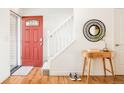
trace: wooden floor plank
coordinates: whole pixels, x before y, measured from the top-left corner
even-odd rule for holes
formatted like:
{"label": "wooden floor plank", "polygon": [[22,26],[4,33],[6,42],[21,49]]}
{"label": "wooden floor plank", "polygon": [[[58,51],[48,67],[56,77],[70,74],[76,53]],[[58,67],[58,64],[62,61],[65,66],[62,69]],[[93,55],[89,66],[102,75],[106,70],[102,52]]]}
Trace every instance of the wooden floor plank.
{"label": "wooden floor plank", "polygon": [[[72,81],[66,76],[43,76],[41,73],[41,68],[37,67],[34,67],[30,73],[28,75],[24,76],[11,76],[6,80],[2,83],[5,84],[87,84],[86,79],[86,77],[82,77],[82,80],[80,81]],[[103,77],[105,76],[93,76],[91,77],[90,78],[89,83],[92,84],[124,84],[124,76],[117,76],[114,78],[111,76]]]}

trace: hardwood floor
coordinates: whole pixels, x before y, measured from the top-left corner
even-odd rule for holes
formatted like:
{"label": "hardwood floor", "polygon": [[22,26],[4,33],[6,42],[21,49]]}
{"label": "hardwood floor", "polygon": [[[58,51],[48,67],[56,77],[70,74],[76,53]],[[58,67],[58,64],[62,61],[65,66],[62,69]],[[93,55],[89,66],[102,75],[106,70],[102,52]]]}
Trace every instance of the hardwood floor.
{"label": "hardwood floor", "polygon": [[[67,76],[42,76],[41,73],[41,69],[37,67],[33,68],[31,72],[26,76],[10,76],[8,79],[3,82],[3,84],[86,84],[86,77],[82,77],[82,80],[80,81],[73,81],[69,80]],[[124,76],[117,76],[114,78],[111,76],[104,77],[102,76],[94,76],[90,78],[89,83],[92,84],[124,84]]]}

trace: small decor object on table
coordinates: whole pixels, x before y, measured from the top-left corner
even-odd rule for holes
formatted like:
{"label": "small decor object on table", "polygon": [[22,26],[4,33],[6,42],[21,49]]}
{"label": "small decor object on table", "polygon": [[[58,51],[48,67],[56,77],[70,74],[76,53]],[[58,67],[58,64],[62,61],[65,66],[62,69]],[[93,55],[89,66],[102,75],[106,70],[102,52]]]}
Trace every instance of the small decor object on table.
{"label": "small decor object on table", "polygon": [[109,52],[109,49],[108,48],[104,48],[103,51],[105,52]]}
{"label": "small decor object on table", "polygon": [[109,52],[109,49],[107,47],[107,41],[106,43],[105,39],[103,39],[104,43],[104,46],[103,51],[105,52]]}

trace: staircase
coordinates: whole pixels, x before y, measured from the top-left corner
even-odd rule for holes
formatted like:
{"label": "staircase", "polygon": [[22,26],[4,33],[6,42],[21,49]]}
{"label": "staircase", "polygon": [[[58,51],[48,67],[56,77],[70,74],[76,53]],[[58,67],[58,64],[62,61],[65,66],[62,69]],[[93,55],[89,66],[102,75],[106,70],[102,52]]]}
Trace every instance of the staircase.
{"label": "staircase", "polygon": [[43,70],[46,74],[46,71],[49,71],[50,67],[50,65],[51,61],[61,54],[63,51],[64,53],[64,49],[65,51],[67,47],[68,48],[74,41],[75,40],[73,28],[73,16],[68,17],[62,24],[61,24],[54,30],[50,33],[49,31],[47,34],[47,41],[46,39],[47,43],[46,41],[47,49],[47,53],[48,51],[47,56],[47,61],[49,62],[45,62],[45,63],[42,69],[43,69]]}

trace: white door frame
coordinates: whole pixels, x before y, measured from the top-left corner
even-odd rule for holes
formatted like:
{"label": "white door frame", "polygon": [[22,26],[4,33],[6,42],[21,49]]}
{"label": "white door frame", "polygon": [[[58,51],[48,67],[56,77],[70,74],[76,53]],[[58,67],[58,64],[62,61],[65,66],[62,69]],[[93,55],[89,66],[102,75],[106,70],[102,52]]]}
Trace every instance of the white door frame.
{"label": "white door frame", "polygon": [[[16,40],[17,44],[17,47],[16,45],[17,49],[17,64],[20,65],[22,64],[21,59],[21,42],[22,44],[21,40],[22,42],[21,37],[21,32],[22,34],[21,26],[22,28],[21,23],[21,16],[13,11],[11,10],[10,9],[10,13],[14,14],[18,19],[17,22],[18,20],[17,27],[17,42]],[[11,43],[11,42],[10,41],[10,43]]]}

